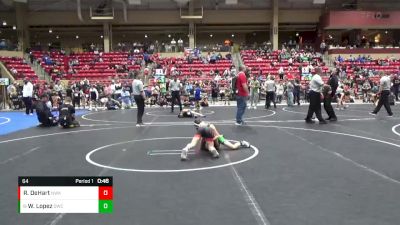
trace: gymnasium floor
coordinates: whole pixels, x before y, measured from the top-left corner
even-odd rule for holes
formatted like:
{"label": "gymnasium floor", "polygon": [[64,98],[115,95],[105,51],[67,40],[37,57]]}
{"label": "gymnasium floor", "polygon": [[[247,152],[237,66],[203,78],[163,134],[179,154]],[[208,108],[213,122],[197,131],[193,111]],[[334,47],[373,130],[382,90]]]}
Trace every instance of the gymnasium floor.
{"label": "gymnasium floor", "polygon": [[[325,125],[303,123],[307,106],[295,107],[288,109],[281,106],[272,112],[260,108],[245,111],[248,125],[240,127],[234,125],[236,107],[210,107],[202,109],[207,116],[206,120],[213,121],[228,140],[248,140],[254,147],[236,151],[222,150],[220,159],[212,159],[207,152],[195,152],[189,155],[190,161],[180,162],[179,152],[190,140],[194,133],[193,119],[179,119],[167,109],[147,108],[144,120],[149,125],[139,128],[135,127],[136,109],[131,110],[95,112],[84,115],[80,120],[82,127],[68,130],[55,127],[47,129],[36,127],[0,136],[0,175],[1,179],[0,210],[1,225],[80,225],[84,224],[103,225],[157,225],[161,224],[186,225],[203,225],[207,224],[224,225],[346,225],[400,225],[399,205],[400,201],[400,131],[399,106],[392,107],[396,117],[388,118],[383,108],[376,118],[368,114],[372,109],[371,105],[352,105],[346,110],[337,112],[339,121]],[[114,209],[112,214],[17,214],[17,176],[114,176]]]}

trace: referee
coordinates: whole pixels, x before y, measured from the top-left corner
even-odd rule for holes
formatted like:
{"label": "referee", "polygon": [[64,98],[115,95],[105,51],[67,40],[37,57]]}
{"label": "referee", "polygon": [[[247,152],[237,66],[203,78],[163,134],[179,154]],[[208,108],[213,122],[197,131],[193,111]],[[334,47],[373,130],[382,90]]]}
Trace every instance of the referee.
{"label": "referee", "polygon": [[174,80],[170,81],[169,86],[169,88],[171,92],[171,112],[172,113],[174,112],[174,108],[175,100],[176,99],[179,105],[180,109],[181,112],[182,110],[182,106],[181,101],[180,92],[182,88],[182,84],[180,82],[177,78],[175,75]]}
{"label": "referee", "polygon": [[145,96],[145,95],[143,87],[143,83],[140,79],[140,77],[138,73],[138,71],[135,71],[133,77],[134,75],[134,79],[132,83],[132,93],[137,106],[137,122],[136,127],[139,127],[144,126],[142,119],[144,112],[145,102],[144,104]]}
{"label": "referee", "polygon": [[305,119],[306,123],[315,123],[312,119],[313,114],[315,113],[317,118],[318,118],[320,124],[326,124],[327,122],[322,118],[321,109],[321,95],[322,89],[324,84],[321,77],[316,73],[312,78],[310,82],[310,89],[309,96],[310,102],[307,116]]}
{"label": "referee", "polygon": [[391,84],[391,80],[389,76],[388,76],[382,72],[380,74],[381,77],[380,82],[380,86],[379,91],[380,95],[378,104],[376,107],[370,114],[375,115],[378,113],[382,106],[384,106],[387,112],[389,117],[391,117],[394,115],[393,114],[390,107],[389,100]]}

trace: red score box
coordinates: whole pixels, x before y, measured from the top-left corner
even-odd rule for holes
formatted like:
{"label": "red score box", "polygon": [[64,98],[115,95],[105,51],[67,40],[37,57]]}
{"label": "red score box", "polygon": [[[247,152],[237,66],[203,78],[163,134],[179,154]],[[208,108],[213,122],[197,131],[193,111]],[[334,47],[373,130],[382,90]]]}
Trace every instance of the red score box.
{"label": "red score box", "polygon": [[113,190],[112,186],[99,186],[99,200],[112,200],[113,198]]}

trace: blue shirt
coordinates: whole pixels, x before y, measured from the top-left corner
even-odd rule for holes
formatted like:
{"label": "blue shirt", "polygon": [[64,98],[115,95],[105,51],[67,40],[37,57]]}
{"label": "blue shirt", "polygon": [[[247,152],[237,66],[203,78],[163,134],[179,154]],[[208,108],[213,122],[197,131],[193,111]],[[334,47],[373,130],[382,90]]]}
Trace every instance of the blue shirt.
{"label": "blue shirt", "polygon": [[195,100],[201,100],[201,88],[199,87],[198,86],[195,90]]}

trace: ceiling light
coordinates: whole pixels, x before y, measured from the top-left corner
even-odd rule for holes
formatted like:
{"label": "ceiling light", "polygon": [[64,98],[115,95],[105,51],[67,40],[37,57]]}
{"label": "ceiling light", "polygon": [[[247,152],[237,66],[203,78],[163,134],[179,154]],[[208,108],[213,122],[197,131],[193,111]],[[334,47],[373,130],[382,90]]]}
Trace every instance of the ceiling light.
{"label": "ceiling light", "polygon": [[235,35],[233,34],[230,36],[235,37]]}
{"label": "ceiling light", "polygon": [[13,30],[17,30],[15,29],[17,28],[14,24],[12,28]]}
{"label": "ceiling light", "polygon": [[168,38],[171,38],[171,36],[172,35],[168,34]]}
{"label": "ceiling light", "polygon": [[99,37],[102,39],[105,37],[102,35]]}
{"label": "ceiling light", "polygon": [[80,36],[76,35],[76,39],[79,39],[79,37]]}
{"label": "ceiling light", "polygon": [[386,29],[385,34],[388,34],[388,31]]}
{"label": "ceiling light", "polygon": [[148,37],[146,33],[144,37],[147,38],[148,38]]}
{"label": "ceiling light", "polygon": [[49,33],[52,33],[53,32],[52,29],[49,29]]}
{"label": "ceiling light", "polygon": [[57,34],[56,39],[59,39],[59,36]]}
{"label": "ceiling light", "polygon": [[296,31],[296,37],[300,36],[299,35],[298,31],[297,33]]}
{"label": "ceiling light", "polygon": [[213,37],[213,34],[208,35],[211,37]]}
{"label": "ceiling light", "polygon": [[5,21],[3,21],[2,25],[5,26],[7,26],[7,22]]}

